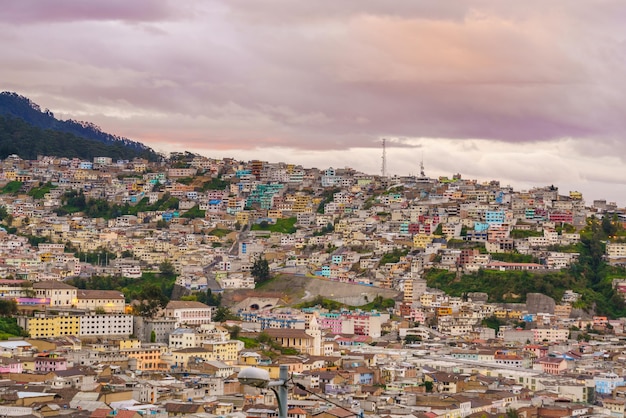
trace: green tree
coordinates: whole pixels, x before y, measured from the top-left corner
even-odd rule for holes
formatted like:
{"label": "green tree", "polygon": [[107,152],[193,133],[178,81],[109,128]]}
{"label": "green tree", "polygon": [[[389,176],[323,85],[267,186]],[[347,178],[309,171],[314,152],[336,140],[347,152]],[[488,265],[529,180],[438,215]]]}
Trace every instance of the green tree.
{"label": "green tree", "polygon": [[175,269],[173,264],[168,260],[164,260],[159,266],[160,274],[166,277],[171,277],[175,276]]}
{"label": "green tree", "polygon": [[223,322],[229,320],[239,320],[239,317],[235,315],[231,312],[229,308],[225,307],[219,307],[213,316],[213,320],[216,322]]}
{"label": "green tree", "polygon": [[426,392],[430,393],[433,392],[434,385],[432,381],[424,381],[424,385]]}
{"label": "green tree", "polygon": [[12,300],[0,300],[0,315],[3,316],[10,316],[15,315],[18,311],[18,309],[16,301],[11,299]]}
{"label": "green tree", "polygon": [[255,279],[255,283],[258,284],[263,283],[269,280],[271,276],[269,268],[269,264],[263,256],[259,256],[255,261],[252,268],[251,273]]}
{"label": "green tree", "polygon": [[151,343],[155,343],[156,341],[156,334],[155,330],[152,330],[150,336],[150,341]]}
{"label": "green tree", "polygon": [[152,317],[167,305],[169,299],[162,291],[159,287],[152,283],[145,286],[138,295],[138,304],[136,307],[136,312],[140,315],[146,317]]}

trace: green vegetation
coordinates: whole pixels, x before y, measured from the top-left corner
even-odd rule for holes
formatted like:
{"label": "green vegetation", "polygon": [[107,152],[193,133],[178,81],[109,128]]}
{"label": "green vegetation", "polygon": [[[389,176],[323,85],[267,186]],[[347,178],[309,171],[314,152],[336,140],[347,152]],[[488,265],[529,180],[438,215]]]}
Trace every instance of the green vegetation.
{"label": "green vegetation", "polygon": [[49,182],[48,182],[44,184],[40,182],[38,187],[33,187],[28,193],[28,195],[33,197],[35,199],[40,199],[44,198],[44,196],[52,190],[57,188],[58,187],[51,184],[53,183]]}
{"label": "green vegetation", "polygon": [[313,236],[319,236],[326,235],[326,234],[334,232],[334,228],[333,224],[329,223],[327,225],[322,227],[319,231],[315,231],[313,234]]}
{"label": "green vegetation", "polygon": [[259,256],[254,262],[251,271],[251,273],[255,280],[255,283],[257,287],[262,284],[269,281],[271,279],[271,275],[268,262],[263,256]]}
{"label": "green vegetation", "polygon": [[252,225],[251,230],[256,231],[267,231],[280,233],[291,234],[296,232],[297,228],[295,226],[296,221],[297,223],[297,218],[293,217],[291,218],[281,219],[277,219],[275,224],[270,224],[266,221],[262,221],[261,223]]}
{"label": "green vegetation", "polygon": [[0,191],[1,194],[17,194],[20,189],[21,188],[23,183],[18,181],[9,181]]}
{"label": "green vegetation", "polygon": [[[499,271],[483,270],[457,277],[456,273],[433,269],[427,272],[425,276],[429,287],[438,288],[453,296],[461,296],[468,292],[488,292],[491,302],[525,302],[527,293],[542,293],[559,301],[566,289],[571,289],[583,296],[576,306],[588,310],[594,309],[596,313],[614,318],[626,316],[626,304],[623,299],[612,285],[612,279],[626,277],[626,268],[609,266],[604,259],[606,241],[611,238],[615,240],[626,235],[626,231],[616,219],[607,217],[601,221],[592,217],[581,232],[581,243],[567,248],[580,254],[578,262],[572,264],[570,268],[559,272]],[[507,261],[526,262],[529,260],[518,254],[499,255],[492,253],[492,258]]]}
{"label": "green vegetation", "polygon": [[403,257],[407,255],[409,251],[408,249],[401,249],[395,248],[392,252],[384,254],[381,258],[380,263],[378,264],[382,265],[390,263],[395,263],[399,262],[401,257]]}
{"label": "green vegetation", "polygon": [[339,188],[333,188],[331,189],[325,189],[323,193],[322,194],[322,200],[318,206],[316,212],[320,214],[324,214],[324,208],[326,204],[332,202],[334,199],[334,194],[339,192],[342,190]]}
{"label": "green vegetation", "polygon": [[234,339],[244,342],[244,348],[247,349],[254,349],[258,348],[261,344],[256,340],[258,339],[252,338],[239,336]]}
{"label": "green vegetation", "polygon": [[438,288],[453,296],[459,297],[468,292],[485,292],[489,294],[490,302],[525,302],[527,293],[542,293],[559,300],[566,289],[578,288],[581,286],[571,276],[564,272],[559,272],[544,274],[532,274],[527,271],[504,271],[480,270],[475,273],[463,275],[459,280],[455,273],[444,270],[430,269],[425,276],[429,287]]}
{"label": "green vegetation", "polygon": [[368,304],[358,307],[360,309],[366,311],[370,311],[374,310],[379,311],[384,311],[395,306],[395,302],[394,299],[384,299],[381,295],[377,295],[372,302],[369,302]]}
{"label": "green vegetation", "polygon": [[106,250],[108,249],[101,248],[97,251],[91,252],[84,252],[76,251],[74,254],[80,261],[85,262],[92,264],[103,264],[108,261],[115,259],[117,257],[116,253]]}
{"label": "green vegetation", "polygon": [[186,185],[190,185],[193,182],[194,178],[192,177],[185,177],[183,178],[179,178],[175,181],[178,183]]}
{"label": "green vegetation", "polygon": [[212,230],[206,235],[210,235],[215,236],[219,238],[223,238],[232,232],[234,231],[227,229],[222,229],[216,228]]}
{"label": "green vegetation", "polygon": [[513,229],[510,233],[510,237],[514,239],[519,239],[531,237],[538,237],[543,236],[543,232],[541,231],[531,230],[527,230]]}
{"label": "green vegetation", "polygon": [[9,316],[14,315],[18,312],[18,309],[16,301],[11,299],[10,300],[0,299],[0,316],[5,317]]}
{"label": "green vegetation", "polygon": [[198,205],[195,205],[195,206],[191,208],[181,215],[182,218],[187,218],[191,219],[200,218],[204,218],[205,216],[205,210],[200,210]]}
{"label": "green vegetation", "polygon": [[140,200],[136,205],[132,206],[127,203],[123,205],[113,204],[103,199],[87,199],[82,191],[71,190],[62,195],[62,206],[54,211],[61,216],[78,212],[82,212],[87,216],[95,218],[99,218],[110,219],[125,215],[136,215],[140,212],[155,211],[165,211],[178,209],[179,200],[166,193],[155,203],[150,204],[147,197]]}
{"label": "green vegetation", "polygon": [[361,306],[350,306],[324,297],[319,295],[312,300],[295,305],[295,308],[300,309],[318,307],[332,311],[337,311],[343,309],[359,309],[363,311],[370,311],[375,310],[380,311],[384,311],[395,306],[395,301],[392,299],[386,299],[379,295],[376,296],[373,301]]}
{"label": "green vegetation", "polygon": [[79,158],[90,161],[97,156],[104,156],[116,159],[132,159],[136,157],[147,158],[151,160],[156,160],[156,154],[150,149],[139,150],[122,142],[103,143],[95,139],[85,139],[71,133],[62,132],[55,130],[38,128],[19,118],[0,115],[0,158],[4,159],[10,155],[15,154],[24,159],[36,160],[38,155],[60,156],[70,158]]}
{"label": "green vegetation", "polygon": [[295,308],[300,309],[316,307],[318,306],[324,309],[327,309],[331,311],[335,311],[339,310],[343,308],[347,308],[347,305],[330,299],[327,299],[320,295],[319,295],[310,301],[301,303],[295,306]]}
{"label": "green vegetation", "polygon": [[492,253],[490,257],[494,260],[506,262],[511,263],[537,263],[540,261],[529,255],[522,254],[515,252],[511,253]]}
{"label": "green vegetation", "polygon": [[218,178],[214,178],[209,181],[203,183],[199,190],[197,191],[205,192],[209,190],[224,190],[228,187],[230,183],[221,179],[219,176]]}
{"label": "green vegetation", "polygon": [[500,326],[506,324],[495,316],[491,316],[482,320],[481,325],[485,326],[485,327],[494,329],[496,333],[497,334],[500,328]]}
{"label": "green vegetation", "polygon": [[161,274],[151,273],[143,273],[141,278],[130,278],[118,276],[93,276],[89,279],[77,278],[68,279],[67,283],[81,289],[112,290],[118,290],[125,294],[127,302],[140,297],[143,289],[150,284],[154,285],[159,289],[161,294],[170,298],[174,287],[176,277]]}
{"label": "green vegetation", "polygon": [[17,318],[0,317],[0,340],[6,340],[13,337],[27,337],[28,333],[17,325]]}

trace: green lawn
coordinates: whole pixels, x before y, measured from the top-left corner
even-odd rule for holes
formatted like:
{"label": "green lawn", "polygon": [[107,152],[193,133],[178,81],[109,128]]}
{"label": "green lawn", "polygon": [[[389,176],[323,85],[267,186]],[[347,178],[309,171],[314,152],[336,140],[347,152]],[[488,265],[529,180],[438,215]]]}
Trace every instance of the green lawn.
{"label": "green lawn", "polygon": [[271,224],[264,222],[257,224],[252,225],[251,230],[256,231],[265,231],[282,233],[291,234],[296,232],[297,228],[295,226],[296,221],[297,223],[297,218],[293,217],[291,218],[281,219],[277,219],[276,224]]}

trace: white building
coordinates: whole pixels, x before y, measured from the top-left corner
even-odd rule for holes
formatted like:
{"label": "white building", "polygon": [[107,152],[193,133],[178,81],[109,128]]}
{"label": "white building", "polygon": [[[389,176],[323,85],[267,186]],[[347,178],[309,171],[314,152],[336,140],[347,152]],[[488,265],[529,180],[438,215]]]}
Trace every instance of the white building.
{"label": "white building", "polygon": [[166,317],[175,318],[177,321],[177,327],[183,324],[190,325],[195,325],[208,324],[212,322],[211,318],[212,308],[200,302],[194,301],[170,301],[165,309],[165,313]]}
{"label": "white building", "polygon": [[133,334],[133,315],[86,315],[81,317],[79,321],[80,327],[79,336],[83,337],[90,336],[113,335],[127,336]]}
{"label": "white building", "polygon": [[123,293],[113,290],[77,290],[77,300],[76,307],[82,309],[93,311],[100,309],[107,313],[123,313],[125,309],[125,298]]}
{"label": "white building", "polygon": [[38,282],[33,284],[33,289],[37,298],[48,298],[50,301],[50,306],[59,307],[69,307],[76,306],[77,302],[77,288],[59,281],[54,281],[46,281]]}

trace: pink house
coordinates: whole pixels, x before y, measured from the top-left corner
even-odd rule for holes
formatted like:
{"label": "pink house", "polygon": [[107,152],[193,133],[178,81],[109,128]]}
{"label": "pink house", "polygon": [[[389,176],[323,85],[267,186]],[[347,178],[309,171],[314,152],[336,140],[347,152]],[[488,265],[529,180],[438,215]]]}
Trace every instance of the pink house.
{"label": "pink house", "polygon": [[23,368],[22,363],[12,358],[6,357],[0,357],[0,373],[22,373]]}
{"label": "pink house", "polygon": [[542,357],[535,362],[540,365],[543,372],[549,374],[559,374],[567,370],[567,362],[564,358],[558,357]]}
{"label": "pink house", "polygon": [[67,370],[67,359],[60,357],[45,357],[35,357],[35,371],[43,372],[58,371],[62,371]]}

